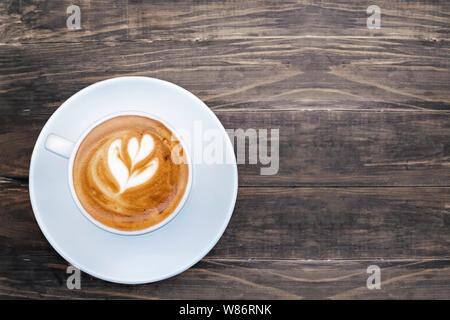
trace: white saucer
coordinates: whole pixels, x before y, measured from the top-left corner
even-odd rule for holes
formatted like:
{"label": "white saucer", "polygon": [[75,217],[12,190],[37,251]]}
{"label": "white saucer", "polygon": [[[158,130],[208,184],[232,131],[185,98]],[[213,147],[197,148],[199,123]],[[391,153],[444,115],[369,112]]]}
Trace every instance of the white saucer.
{"label": "white saucer", "polygon": [[[146,77],[122,77],[99,82],[80,91],[68,99],[50,118],[42,130],[36,143],[31,159],[29,179],[30,198],[36,219],[44,235],[56,251],[72,265],[95,277],[112,282],[131,284],[147,283],[169,278],[184,271],[202,259],[215,245],[223,233],[231,217],[236,199],[238,182],[236,165],[233,148],[225,130],[215,115],[202,101],[186,90],[168,82]],[[68,179],[68,161],[46,150],[43,143],[50,132],[75,142],[91,124],[111,113],[128,110],[148,112],[168,121],[174,128],[192,131],[194,123],[200,121],[203,129],[221,130],[226,142],[224,150],[233,161],[227,164],[216,164],[194,163],[192,187],[189,197],[181,210],[173,220],[158,230],[140,236],[126,236],[111,233],[101,229],[90,221],[80,212],[71,196]],[[195,156],[196,149],[189,145],[191,157]]]}

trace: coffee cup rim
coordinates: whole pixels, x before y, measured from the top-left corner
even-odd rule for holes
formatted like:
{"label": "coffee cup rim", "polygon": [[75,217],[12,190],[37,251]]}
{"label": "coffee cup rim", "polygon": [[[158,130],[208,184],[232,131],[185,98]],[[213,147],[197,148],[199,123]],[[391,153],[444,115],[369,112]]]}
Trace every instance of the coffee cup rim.
{"label": "coffee cup rim", "polygon": [[[174,128],[168,121],[148,112],[131,110],[129,111],[120,111],[109,114],[97,120],[87,128],[83,132],[77,140],[71,153],[68,164],[68,179],[71,195],[80,212],[91,222],[99,228],[114,234],[126,236],[136,236],[149,233],[161,228],[167,224],[175,218],[181,210],[189,197],[191,190],[193,175],[193,168],[191,156],[185,142]],[[111,119],[121,116],[134,116],[142,116],[150,119],[159,121],[171,131],[182,145],[185,154],[188,167],[188,179],[183,196],[175,209],[170,215],[160,222],[154,225],[144,229],[131,231],[115,229],[104,224],[99,221],[86,211],[79,200],[74,187],[73,178],[73,166],[76,155],[81,144],[89,133],[97,126]]]}

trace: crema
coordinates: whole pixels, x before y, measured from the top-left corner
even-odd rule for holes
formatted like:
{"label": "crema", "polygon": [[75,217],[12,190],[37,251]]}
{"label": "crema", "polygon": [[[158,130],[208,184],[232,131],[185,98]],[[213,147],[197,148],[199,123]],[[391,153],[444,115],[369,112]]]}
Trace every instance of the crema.
{"label": "crema", "polygon": [[185,152],[180,142],[170,130],[159,121],[141,116],[128,115],[115,117],[104,122],[92,129],[82,141],[75,156],[73,168],[73,181],[75,191],[79,201],[84,209],[95,219],[105,225],[120,230],[134,231],[145,229],[161,222],[174,212],[184,195],[188,183],[189,171]]}

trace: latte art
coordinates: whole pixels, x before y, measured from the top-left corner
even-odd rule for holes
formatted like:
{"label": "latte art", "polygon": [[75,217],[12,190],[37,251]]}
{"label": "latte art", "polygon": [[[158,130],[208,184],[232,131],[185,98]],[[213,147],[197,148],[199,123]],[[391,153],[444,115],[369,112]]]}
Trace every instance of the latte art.
{"label": "latte art", "polygon": [[186,161],[172,161],[172,154],[177,151],[177,157],[185,158],[184,151],[179,141],[175,138],[170,130],[158,121],[143,116],[119,116],[104,122],[93,129],[81,143],[76,155],[73,168],[73,178],[75,191],[82,206],[93,218],[110,227],[122,230],[139,230],[147,228],[160,222],[169,216],[176,208],[183,196],[187,185],[189,171]]}
{"label": "latte art", "polygon": [[145,164],[144,168],[140,170],[134,170],[137,163],[145,159],[152,151],[154,147],[154,143],[153,138],[146,133],[142,138],[140,145],[135,137],[131,138],[128,142],[128,155],[131,159],[131,168],[127,167],[124,161],[124,157],[121,153],[121,140],[119,139],[115,140],[110,146],[108,152],[108,163],[109,169],[120,186],[120,193],[131,187],[139,185],[146,182],[153,176],[157,169],[158,165],[158,160],[154,159]]}

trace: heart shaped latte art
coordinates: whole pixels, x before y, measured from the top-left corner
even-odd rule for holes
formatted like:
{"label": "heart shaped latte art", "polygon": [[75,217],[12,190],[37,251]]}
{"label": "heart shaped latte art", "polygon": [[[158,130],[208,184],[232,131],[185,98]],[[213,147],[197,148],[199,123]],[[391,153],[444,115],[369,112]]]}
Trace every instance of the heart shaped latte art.
{"label": "heart shaped latte art", "polygon": [[122,193],[128,189],[144,183],[150,180],[155,173],[158,167],[158,160],[154,159],[150,161],[138,170],[135,170],[135,166],[150,155],[154,148],[154,141],[150,134],[145,134],[139,143],[137,138],[133,137],[128,142],[127,149],[128,155],[131,160],[131,166],[129,169],[125,163],[124,163],[122,154],[122,140],[118,139],[114,140],[109,147],[108,152],[108,166],[113,176],[119,185],[120,189],[118,193]]}

